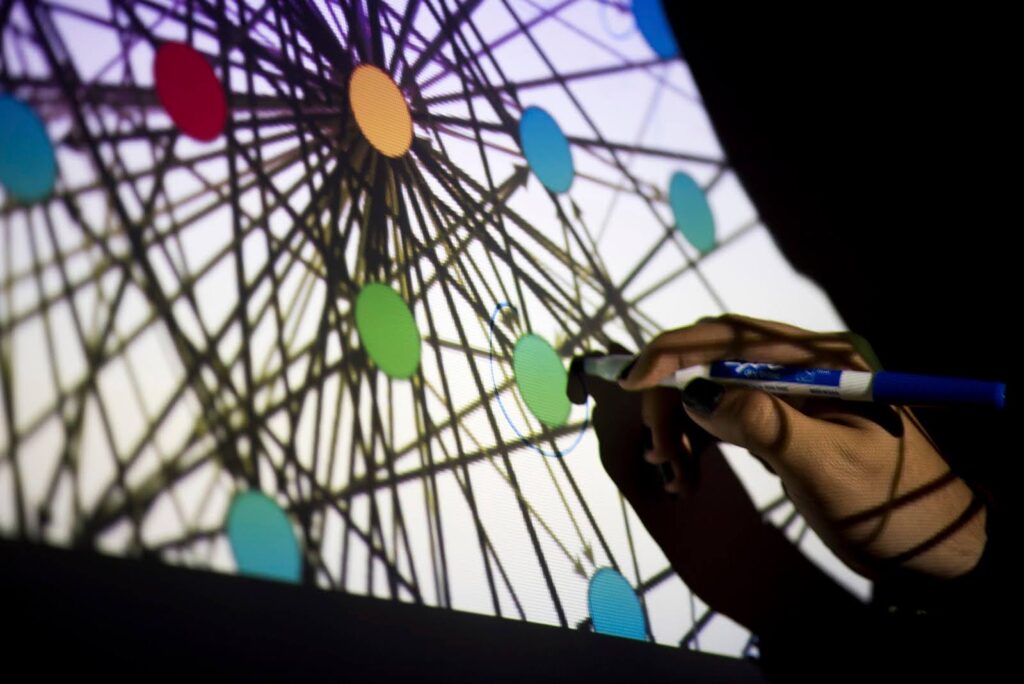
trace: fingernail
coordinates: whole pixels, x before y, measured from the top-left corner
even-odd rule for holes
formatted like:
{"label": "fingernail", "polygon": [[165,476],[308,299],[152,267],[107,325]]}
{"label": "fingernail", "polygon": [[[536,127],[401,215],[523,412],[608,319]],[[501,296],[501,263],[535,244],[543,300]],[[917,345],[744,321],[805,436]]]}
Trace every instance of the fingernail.
{"label": "fingernail", "polygon": [[571,403],[581,405],[585,403],[588,395],[584,370],[583,367],[584,357],[577,356],[572,359],[569,370],[567,380],[567,395]]}
{"label": "fingernail", "polygon": [[620,382],[626,378],[627,378],[639,359],[639,355],[635,355],[632,359],[622,370],[619,375],[618,379]]}
{"label": "fingernail", "polygon": [[711,414],[719,404],[724,393],[724,388],[715,382],[702,378],[696,378],[689,383],[682,392],[682,401],[689,408],[699,413],[707,415]]}
{"label": "fingernail", "polygon": [[668,484],[675,479],[675,474],[671,463],[666,461],[658,465],[663,480],[663,484]]}
{"label": "fingernail", "polygon": [[645,451],[653,450],[653,436],[652,432],[650,428],[644,427],[643,434],[643,446]]}

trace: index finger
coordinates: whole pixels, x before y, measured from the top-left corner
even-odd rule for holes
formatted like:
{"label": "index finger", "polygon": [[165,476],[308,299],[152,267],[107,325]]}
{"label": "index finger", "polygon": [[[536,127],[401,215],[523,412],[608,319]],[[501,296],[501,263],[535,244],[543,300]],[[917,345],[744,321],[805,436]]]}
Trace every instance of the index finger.
{"label": "index finger", "polygon": [[620,381],[622,387],[631,390],[645,389],[653,386],[679,369],[720,360],[739,359],[756,362],[867,370],[872,368],[858,351],[851,332],[819,333],[776,322],[728,314],[717,318],[700,320],[694,325],[659,334],[640,354],[627,376]]}

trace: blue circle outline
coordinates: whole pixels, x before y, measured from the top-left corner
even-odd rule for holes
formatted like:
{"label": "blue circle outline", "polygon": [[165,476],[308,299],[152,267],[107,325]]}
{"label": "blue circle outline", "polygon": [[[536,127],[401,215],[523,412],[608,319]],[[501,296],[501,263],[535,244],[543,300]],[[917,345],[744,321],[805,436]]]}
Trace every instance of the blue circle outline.
{"label": "blue circle outline", "polygon": [[624,32],[617,33],[610,28],[608,17],[608,10],[610,2],[606,1],[600,3],[601,7],[600,13],[601,23],[606,33],[614,39],[618,40],[622,40],[629,37],[638,32],[637,24],[631,7],[628,13],[633,19],[632,26]]}

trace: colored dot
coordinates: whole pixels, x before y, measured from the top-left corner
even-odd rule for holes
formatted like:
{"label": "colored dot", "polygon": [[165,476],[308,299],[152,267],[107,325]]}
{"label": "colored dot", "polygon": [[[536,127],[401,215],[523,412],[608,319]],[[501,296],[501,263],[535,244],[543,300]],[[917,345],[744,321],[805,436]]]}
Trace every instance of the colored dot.
{"label": "colored dot", "polygon": [[223,132],[227,116],[227,104],[222,85],[205,57],[189,45],[175,42],[168,42],[161,45],[157,51],[154,66],[154,78],[157,96],[162,105],[177,127],[185,134],[197,140],[205,142],[214,140]]}
{"label": "colored dot", "polygon": [[673,32],[664,11],[661,0],[634,0],[632,6],[636,23],[642,34],[654,52],[660,57],[668,59],[679,55],[679,49]]}
{"label": "colored dot", "polygon": [[355,308],[356,327],[364,348],[376,365],[391,377],[401,379],[408,378],[414,374],[419,365],[421,349],[421,339],[413,316],[407,304],[398,293],[388,286],[378,283],[372,283],[365,286],[357,297]]}
{"label": "colored dot", "polygon": [[43,123],[32,108],[19,100],[7,95],[0,95],[0,182],[12,197],[22,202],[35,202],[48,196],[52,191],[56,176],[56,162],[53,147]]}
{"label": "colored dot", "polygon": [[301,575],[301,563],[299,547],[290,522],[283,510],[272,500],[260,491],[247,491],[236,494],[230,505],[227,518],[227,535],[240,573],[295,583],[299,582]]}
{"label": "colored dot", "polygon": [[677,172],[671,178],[669,190],[669,202],[674,215],[677,227],[693,246],[703,253],[712,249],[715,244],[715,228],[713,216],[705,194],[692,177],[682,172]]}
{"label": "colored dot", "polygon": [[568,418],[571,406],[566,393],[568,377],[562,361],[549,343],[540,336],[533,334],[526,334],[518,340],[513,351],[513,362],[515,381],[528,408],[540,422],[549,427],[557,427],[563,425]]}
{"label": "colored dot", "polygon": [[560,193],[568,191],[574,179],[574,165],[568,140],[555,120],[543,109],[536,107],[528,107],[523,113],[519,126],[520,146],[531,169],[545,187],[553,192]]}
{"label": "colored dot", "polygon": [[388,74],[376,66],[362,63],[353,71],[349,84],[349,95],[352,110],[358,126],[371,145],[385,156],[396,158],[406,154],[412,142],[412,120],[408,105],[401,91]]}
{"label": "colored dot", "polygon": [[639,599],[627,580],[616,570],[606,567],[598,570],[591,578],[588,589],[588,605],[595,632],[638,640],[647,640],[646,622]]}

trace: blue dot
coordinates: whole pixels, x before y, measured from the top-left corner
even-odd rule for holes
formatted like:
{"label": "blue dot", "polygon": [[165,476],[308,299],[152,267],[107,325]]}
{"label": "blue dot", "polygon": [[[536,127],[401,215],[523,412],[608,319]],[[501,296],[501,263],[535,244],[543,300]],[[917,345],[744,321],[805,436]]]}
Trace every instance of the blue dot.
{"label": "blue dot", "polygon": [[301,563],[299,547],[289,520],[283,510],[270,498],[258,491],[249,491],[236,494],[229,508],[227,520],[227,534],[240,573],[288,582],[297,583],[301,575]]}
{"label": "blue dot", "polygon": [[616,570],[606,567],[597,571],[590,580],[588,592],[588,602],[590,614],[595,631],[599,633],[639,640],[647,640],[646,622],[639,599],[627,580]]}
{"label": "blue dot", "polygon": [[667,59],[677,57],[679,53],[679,49],[660,0],[633,0],[632,8],[637,26],[653,51],[660,57]]}
{"label": "blue dot", "polygon": [[0,182],[13,198],[26,203],[38,201],[48,196],[53,188],[56,176],[56,163],[53,147],[42,121],[32,108],[19,100],[7,95],[0,95]]}
{"label": "blue dot", "polygon": [[705,194],[692,177],[682,172],[677,172],[671,178],[669,190],[669,202],[673,212],[677,227],[691,244],[702,253],[710,251],[715,246],[715,228],[713,216]]}
{"label": "blue dot", "polygon": [[545,187],[556,193],[563,193],[569,190],[574,177],[574,165],[568,140],[554,119],[543,109],[536,107],[528,107],[523,113],[519,127],[520,146],[531,169]]}

